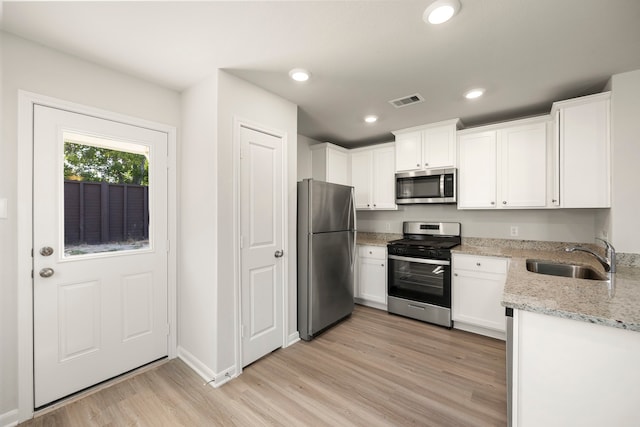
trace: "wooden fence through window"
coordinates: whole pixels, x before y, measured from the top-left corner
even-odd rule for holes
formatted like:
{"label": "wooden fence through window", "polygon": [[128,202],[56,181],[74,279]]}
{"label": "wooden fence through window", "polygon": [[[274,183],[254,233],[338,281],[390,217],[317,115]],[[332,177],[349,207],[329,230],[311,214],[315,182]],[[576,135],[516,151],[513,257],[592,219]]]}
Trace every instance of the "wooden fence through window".
{"label": "wooden fence through window", "polygon": [[128,184],[111,184],[104,182],[89,182],[64,180],[64,224],[65,244],[98,244],[112,242],[139,241],[149,239],[149,199],[147,186]]}

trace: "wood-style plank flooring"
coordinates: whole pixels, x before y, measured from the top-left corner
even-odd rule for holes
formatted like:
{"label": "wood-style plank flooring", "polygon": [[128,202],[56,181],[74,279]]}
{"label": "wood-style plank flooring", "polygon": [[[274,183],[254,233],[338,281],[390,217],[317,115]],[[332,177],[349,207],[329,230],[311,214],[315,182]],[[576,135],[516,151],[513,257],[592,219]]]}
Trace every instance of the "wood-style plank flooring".
{"label": "wood-style plank flooring", "polygon": [[506,422],[505,342],[455,330],[449,330],[404,318],[366,307],[357,306],[352,316],[310,342],[300,342],[270,354],[247,367],[239,377],[217,389],[210,387],[181,361],[175,359],[110,386],[31,420],[24,426],[394,426],[505,426]]}

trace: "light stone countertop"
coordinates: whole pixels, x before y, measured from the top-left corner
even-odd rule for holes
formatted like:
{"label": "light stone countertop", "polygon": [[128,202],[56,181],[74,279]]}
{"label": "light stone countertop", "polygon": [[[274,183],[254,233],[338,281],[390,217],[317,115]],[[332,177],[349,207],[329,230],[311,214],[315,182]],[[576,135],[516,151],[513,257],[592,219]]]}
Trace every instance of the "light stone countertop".
{"label": "light stone countertop", "polygon": [[[614,275],[614,291],[609,293],[607,281],[567,278],[533,273],[526,270],[526,259],[536,259],[590,266],[604,275],[604,270],[594,257],[585,253],[577,252],[569,253],[564,251],[564,247],[577,245],[573,243],[551,242],[538,242],[490,239],[463,239],[463,244],[453,249],[452,253],[504,257],[511,258],[502,301],[503,306],[618,328],[640,331],[640,271],[637,254],[622,254],[618,259],[617,271]],[[600,248],[596,245],[578,244],[585,247]]]}
{"label": "light stone countertop", "polygon": [[401,239],[404,237],[400,234],[384,233],[362,232],[357,232],[356,237],[356,244],[362,245],[375,246],[386,246],[389,241]]}

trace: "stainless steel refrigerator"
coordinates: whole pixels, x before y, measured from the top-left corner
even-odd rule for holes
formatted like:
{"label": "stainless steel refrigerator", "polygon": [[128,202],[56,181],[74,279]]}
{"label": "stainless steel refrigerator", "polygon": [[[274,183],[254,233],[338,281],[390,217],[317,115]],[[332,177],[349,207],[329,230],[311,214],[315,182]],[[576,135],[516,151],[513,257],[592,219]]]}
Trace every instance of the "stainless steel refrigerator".
{"label": "stainless steel refrigerator", "polygon": [[308,179],[298,182],[298,221],[297,225],[298,245],[298,328],[301,339],[308,341],[321,332],[352,313],[354,305],[353,287],[354,283],[356,223],[354,193],[352,187]]}

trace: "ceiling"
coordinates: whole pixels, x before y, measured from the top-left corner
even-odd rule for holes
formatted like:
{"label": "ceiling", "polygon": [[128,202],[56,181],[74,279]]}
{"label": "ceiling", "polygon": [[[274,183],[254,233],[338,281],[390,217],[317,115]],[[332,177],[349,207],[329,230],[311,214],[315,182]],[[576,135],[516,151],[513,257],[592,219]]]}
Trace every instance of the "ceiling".
{"label": "ceiling", "polygon": [[[551,102],[601,91],[611,75],[640,68],[640,0],[462,0],[461,12],[447,23],[436,26],[424,24],[422,13],[431,0],[362,1],[302,1],[92,2],[2,2],[2,30],[181,92],[221,68],[299,105],[299,133],[320,141],[329,141],[347,148],[392,140],[393,130],[459,117],[466,127],[549,112]],[[426,100],[422,103],[396,109],[387,101],[419,92]],[[301,66],[312,71],[312,80],[298,84],[288,78],[289,69]],[[465,99],[462,93],[474,87],[486,88],[485,97],[471,101]],[[374,124],[365,124],[362,117],[373,113],[381,118]]]}

